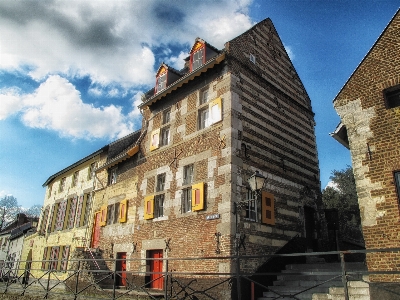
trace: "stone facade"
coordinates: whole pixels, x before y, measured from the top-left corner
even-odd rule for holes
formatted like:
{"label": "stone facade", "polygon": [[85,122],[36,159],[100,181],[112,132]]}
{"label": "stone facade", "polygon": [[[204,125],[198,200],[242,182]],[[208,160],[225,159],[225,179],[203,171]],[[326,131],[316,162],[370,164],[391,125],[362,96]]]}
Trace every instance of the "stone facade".
{"label": "stone facade", "polygon": [[[400,89],[400,15],[399,10],[334,100],[334,106],[341,119],[342,124],[341,131],[347,130],[345,134],[340,134],[339,127],[334,135],[339,138],[350,149],[358,196],[358,200],[361,214],[363,233],[367,249],[400,247],[399,228],[399,191],[396,187],[394,173],[400,170],[399,160],[400,156],[399,119],[400,107],[396,104],[392,105],[385,100],[385,94],[388,89]],[[369,270],[398,270],[400,257],[391,253],[382,253],[380,254],[371,254],[367,256]],[[391,276],[371,277],[375,280],[395,280]],[[348,140],[346,144],[346,135]]]}
{"label": "stone facade", "polygon": [[[156,88],[146,93],[140,106],[143,116],[142,132],[129,142],[120,139],[113,146],[122,152],[111,154],[111,143],[108,153],[104,152],[96,174],[96,201],[94,208],[96,223],[94,227],[95,243],[106,258],[126,257],[126,271],[143,272],[142,283],[150,282],[147,272],[152,268],[150,259],[158,250],[162,256],[175,259],[193,257],[198,260],[170,260],[168,268],[176,272],[234,272],[235,266],[231,261],[222,259],[207,260],[203,258],[218,256],[272,254],[296,236],[307,237],[310,248],[316,249],[315,241],[326,238],[321,205],[318,161],[314,130],[315,123],[310,100],[271,21],[266,19],[238,37],[226,43],[225,49],[219,51],[200,39],[196,40],[184,70],[174,70],[163,64],[157,74]],[[267,179],[260,195],[249,195],[247,180],[257,170]],[[254,273],[264,260],[254,259],[242,262],[241,269]],[[199,68],[193,67],[199,50],[208,53]],[[221,288],[216,294],[218,299],[232,299],[232,293]],[[174,81],[164,78],[169,71],[174,73]],[[202,281],[216,282],[224,279],[220,277]]]}

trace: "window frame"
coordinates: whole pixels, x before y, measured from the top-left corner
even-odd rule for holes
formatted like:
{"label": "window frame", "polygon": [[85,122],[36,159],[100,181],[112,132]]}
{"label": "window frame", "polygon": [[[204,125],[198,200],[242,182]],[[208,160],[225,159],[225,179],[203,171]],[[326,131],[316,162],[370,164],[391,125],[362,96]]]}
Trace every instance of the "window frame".
{"label": "window frame", "polygon": [[110,169],[109,174],[109,181],[108,179],[109,185],[112,185],[117,183],[117,167],[114,167]]}
{"label": "window frame", "polygon": [[210,101],[210,97],[209,88],[208,87],[206,88],[205,88],[200,91],[199,100],[199,105],[202,105],[208,103],[209,99]]}
{"label": "window frame", "polygon": [[[388,109],[392,109],[398,107],[400,107],[400,84],[393,86],[383,90],[383,95],[385,102],[385,107]],[[391,97],[395,97],[398,96],[398,100],[396,102],[396,99],[391,99]],[[390,102],[395,102],[394,104]]]}
{"label": "window frame", "polygon": [[187,213],[192,212],[192,186],[185,188],[182,189],[181,209],[181,213],[183,214]]}
{"label": "window frame", "polygon": [[257,209],[256,192],[251,190],[252,189],[247,189],[246,194],[246,200],[247,202],[245,208],[245,220],[250,221],[257,222],[257,217],[258,213]]}
{"label": "window frame", "polygon": [[163,125],[164,125],[170,122],[171,118],[171,110],[169,107],[167,110],[166,108],[163,112]]}
{"label": "window frame", "polygon": [[191,185],[193,183],[194,179],[194,164],[188,164],[183,167],[183,186],[187,185]]}
{"label": "window frame", "polygon": [[59,185],[59,192],[63,192],[65,188],[66,181],[66,177],[62,177],[64,178],[61,178]]}
{"label": "window frame", "polygon": [[210,116],[209,107],[202,107],[204,108],[200,108],[198,112],[198,129],[201,130],[206,128],[210,126],[209,122]]}
{"label": "window frame", "polygon": [[78,184],[79,174],[79,170],[78,170],[73,173],[71,186],[74,187],[76,187]]}
{"label": "window frame", "polygon": [[[195,50],[190,56],[190,67],[191,67],[190,71],[196,70],[205,64],[205,56],[206,54],[205,45],[202,45],[202,46]],[[199,57],[198,53],[201,53],[201,57]],[[196,63],[196,67],[194,66]],[[201,59],[201,64],[200,62]]]}
{"label": "window frame", "polygon": [[160,146],[167,146],[169,144],[170,140],[170,127],[168,126],[161,128],[160,141]]}
{"label": "window frame", "polygon": [[[156,79],[155,93],[158,93],[163,90],[166,89],[167,85],[167,71],[166,71],[158,75]],[[159,84],[161,83],[161,85]],[[161,82],[160,81],[161,79]]]}

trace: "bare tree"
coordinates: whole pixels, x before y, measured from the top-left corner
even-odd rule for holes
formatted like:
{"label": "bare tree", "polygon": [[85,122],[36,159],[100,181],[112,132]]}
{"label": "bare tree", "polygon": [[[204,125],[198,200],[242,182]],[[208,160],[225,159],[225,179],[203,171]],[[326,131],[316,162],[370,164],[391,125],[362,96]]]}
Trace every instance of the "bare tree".
{"label": "bare tree", "polygon": [[21,207],[18,203],[17,199],[13,196],[11,195],[7,195],[0,199],[0,230],[4,229],[4,228],[7,224],[8,223],[14,220],[17,214],[21,212]]}

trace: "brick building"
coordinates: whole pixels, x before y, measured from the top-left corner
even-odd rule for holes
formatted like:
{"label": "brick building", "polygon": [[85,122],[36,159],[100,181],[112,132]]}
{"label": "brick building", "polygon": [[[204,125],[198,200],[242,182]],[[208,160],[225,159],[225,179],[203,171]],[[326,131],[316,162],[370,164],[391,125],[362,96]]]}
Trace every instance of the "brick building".
{"label": "brick building", "polygon": [[[400,247],[399,233],[400,229],[399,216],[400,182],[400,137],[399,133],[400,99],[400,12],[398,11],[378,39],[340,91],[334,100],[334,106],[341,119],[341,123],[331,135],[350,150],[356,183],[365,244],[367,249]],[[368,267],[370,271],[398,270],[400,256],[389,253],[371,254],[367,256]],[[395,280],[392,276],[373,276],[372,280],[387,281]]]}
{"label": "brick building", "polygon": [[[228,260],[199,260],[204,257],[236,255],[260,255],[274,253],[298,235],[306,239],[310,249],[318,247],[316,241],[326,239],[321,207],[319,171],[314,126],[314,115],[309,98],[270,19],[266,19],[226,44],[221,51],[200,38],[196,38],[183,70],[176,70],[165,64],[161,65],[155,75],[155,87],[143,95],[143,102],[139,107],[143,116],[142,130],[109,145],[109,151],[102,154],[96,173],[95,222],[91,247],[98,247],[105,257],[122,259],[116,269],[123,271],[162,271],[166,267],[161,261],[145,259],[198,257],[198,260],[169,262],[169,269],[178,272],[234,272],[234,263]],[[267,179],[259,194],[253,194],[246,182],[257,171]],[[220,299],[230,299],[235,297],[227,284],[212,291]],[[242,263],[241,269],[254,273],[264,261],[256,259]],[[149,282],[149,287],[161,289],[164,283],[153,276],[142,276],[142,282]],[[119,283],[124,285],[128,279],[122,275]],[[209,278],[208,283],[223,279]],[[198,281],[199,286],[208,280]]]}

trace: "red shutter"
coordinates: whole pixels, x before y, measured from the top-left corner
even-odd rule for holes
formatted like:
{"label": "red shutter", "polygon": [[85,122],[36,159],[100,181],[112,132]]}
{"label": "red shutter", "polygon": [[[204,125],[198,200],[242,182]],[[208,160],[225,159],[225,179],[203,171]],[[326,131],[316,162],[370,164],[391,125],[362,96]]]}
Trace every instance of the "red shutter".
{"label": "red shutter", "polygon": [[63,249],[62,253],[61,270],[65,271],[67,270],[68,258],[69,254],[70,246],[64,246]]}
{"label": "red shutter", "polygon": [[52,231],[54,229],[52,228],[54,217],[55,219],[55,210],[56,204],[53,204],[51,208],[51,210],[49,218],[47,225],[47,231],[48,233]]}
{"label": "red shutter", "polygon": [[60,202],[57,213],[56,224],[56,230],[62,230],[63,228],[65,216],[67,205],[67,200],[62,200],[64,201]]}
{"label": "red shutter", "polygon": [[49,268],[52,270],[57,270],[58,265],[59,247],[57,246],[51,248],[50,261],[50,262]]}
{"label": "red shutter", "polygon": [[71,200],[69,212],[68,216],[69,216],[68,224],[68,228],[72,228],[74,227],[75,217],[76,209],[77,207],[78,197],[76,196]]}
{"label": "red shutter", "polygon": [[48,263],[46,260],[47,260],[48,247],[45,247],[44,250],[42,262],[42,266],[40,267],[44,270],[47,269],[46,266]]}

